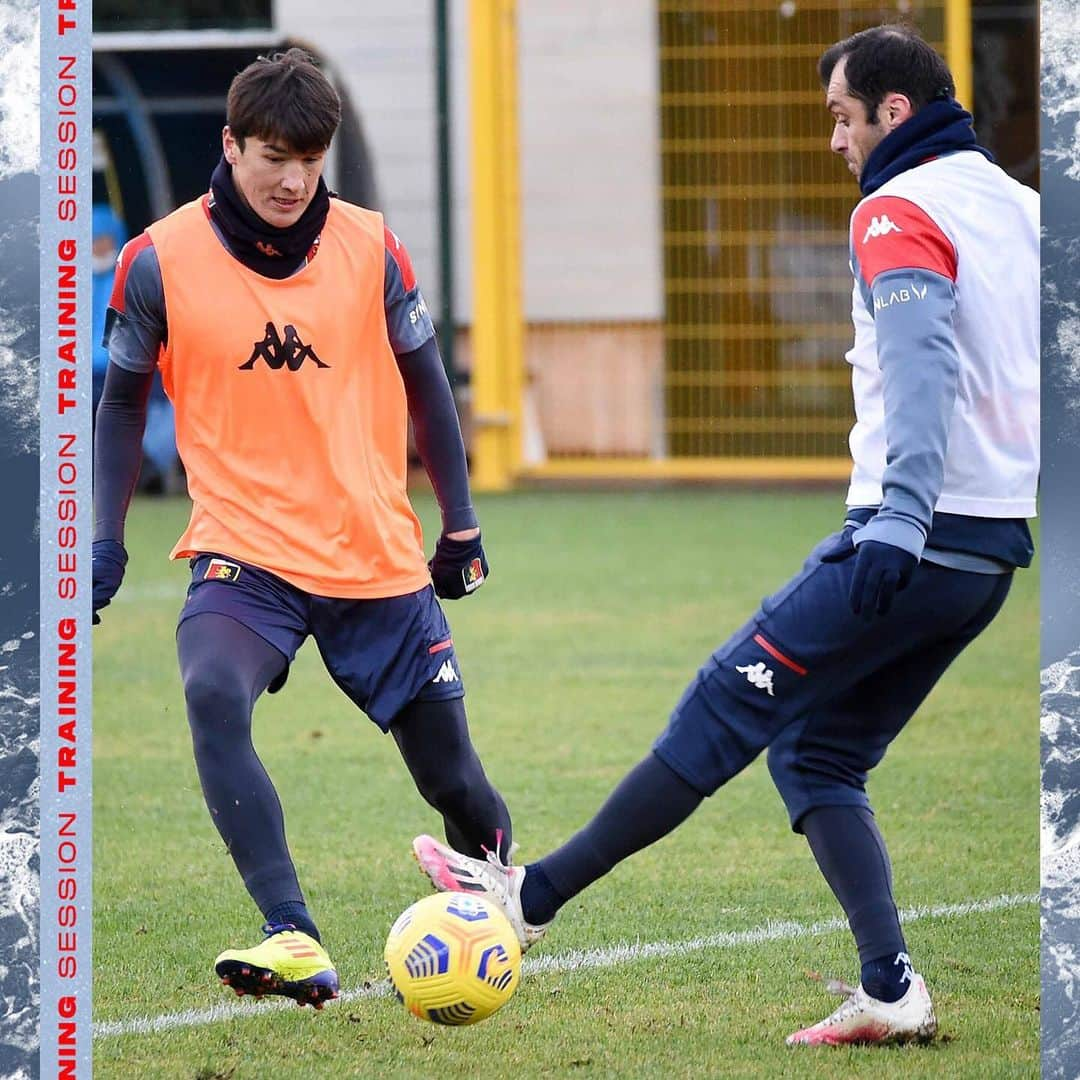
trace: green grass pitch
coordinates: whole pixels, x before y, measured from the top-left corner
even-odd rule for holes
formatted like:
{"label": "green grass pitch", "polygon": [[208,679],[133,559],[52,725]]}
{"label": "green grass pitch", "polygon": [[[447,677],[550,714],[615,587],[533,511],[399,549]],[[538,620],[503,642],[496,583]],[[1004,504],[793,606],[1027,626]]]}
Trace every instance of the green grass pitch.
{"label": "green grass pitch", "polygon": [[[828,1013],[836,1004],[812,974],[857,979],[857,964],[847,930],[812,928],[840,914],[803,841],[791,833],[762,759],[710,800],[680,829],[572,901],[528,961],[545,958],[502,1013],[471,1029],[443,1029],[416,1020],[381,991],[383,939],[395,915],[428,890],[408,854],[414,833],[439,830],[436,818],[415,792],[394,748],[332,685],[310,643],[301,650],[285,692],[258,705],[255,742],[282,796],[292,852],[347,996],[319,1013],[236,1000],[218,985],[210,967],[220,949],[257,943],[260,922],[205,811],[195,774],[175,660],[174,629],[188,574],[165,558],[187,515],[186,501],[142,499],[131,508],[127,581],[94,634],[94,956],[95,1074],[103,1078],[542,1077],[1036,1077],[1038,1070],[1038,641],[1037,572],[1020,573],[1001,616],[952,668],[877,770],[870,789],[893,856],[898,902],[905,908],[949,908],[909,923],[908,944],[935,997],[942,1035],[929,1047],[832,1051],[784,1047],[783,1035]],[[493,575],[480,594],[446,606],[464,674],[471,728],[487,770],[508,800],[526,862],[570,836],[646,750],[703,658],[799,566],[810,545],[842,520],[840,492],[743,492],[698,488],[643,492],[534,492],[477,500]],[[632,945],[617,963],[569,968],[572,952]],[[644,958],[635,947],[726,934],[711,945]],[[434,505],[420,498],[429,551],[438,525]],[[762,941],[737,935],[770,926]]]}

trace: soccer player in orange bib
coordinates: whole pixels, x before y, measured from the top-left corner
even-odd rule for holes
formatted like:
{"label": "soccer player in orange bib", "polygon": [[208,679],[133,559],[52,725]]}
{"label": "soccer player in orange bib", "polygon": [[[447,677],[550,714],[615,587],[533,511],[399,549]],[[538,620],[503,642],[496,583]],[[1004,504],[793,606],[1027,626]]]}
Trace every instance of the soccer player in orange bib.
{"label": "soccer player in orange bib", "polygon": [[[193,505],[190,522],[171,554],[191,561],[192,578],[177,630],[178,653],[197,770],[210,814],[265,922],[262,944],[218,956],[216,974],[238,993],[281,994],[318,1007],[338,993],[338,977],[308,909],[288,850],[280,801],[251,741],[252,710],[261,693],[281,690],[299,645],[311,634],[334,681],[383,731],[392,733],[420,793],[442,815],[448,840],[461,852],[509,854],[512,826],[504,801],[488,780],[468,736],[461,672],[439,600],[464,597],[485,583],[488,567],[472,502],[458,418],[431,324],[407,251],[379,214],[333,197],[320,175],[341,114],[337,93],[305,52],[292,50],[253,62],[234,79],[228,96],[222,155],[207,194],[153,224],[121,251],[105,334],[110,360],[95,433],[94,622],[121,585],[125,563],[124,520],[140,466],[140,441],[155,367],[175,408],[177,439]],[[429,564],[406,488],[408,418],[439,503],[443,529]]]}

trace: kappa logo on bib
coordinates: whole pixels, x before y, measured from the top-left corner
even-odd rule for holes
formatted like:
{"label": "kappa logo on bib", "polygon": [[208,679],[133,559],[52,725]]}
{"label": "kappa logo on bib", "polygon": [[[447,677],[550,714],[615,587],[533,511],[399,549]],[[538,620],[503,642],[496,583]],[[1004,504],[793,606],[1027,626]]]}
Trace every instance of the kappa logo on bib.
{"label": "kappa logo on bib", "polygon": [[283,338],[272,322],[266,322],[263,338],[254,343],[251,355],[245,363],[239,366],[239,370],[253,370],[257,360],[263,360],[269,369],[278,370],[286,367],[290,371],[298,371],[306,360],[311,360],[317,368],[326,369],[329,365],[320,360],[312,346],[302,341],[294,324],[285,324]]}

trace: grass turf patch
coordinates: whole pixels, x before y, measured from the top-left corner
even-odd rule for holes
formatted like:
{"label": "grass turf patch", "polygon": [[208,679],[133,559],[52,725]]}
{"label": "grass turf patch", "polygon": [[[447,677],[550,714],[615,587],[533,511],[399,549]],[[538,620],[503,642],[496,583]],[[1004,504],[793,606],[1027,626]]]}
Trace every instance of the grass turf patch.
{"label": "grass turf patch", "polygon": [[[704,657],[797,569],[813,542],[836,525],[842,508],[838,495],[738,493],[697,489],[642,493],[533,493],[481,499],[479,509],[493,574],[479,595],[446,606],[465,679],[470,726],[487,770],[508,800],[526,861],[565,839],[593,813],[624,773],[643,755]],[[98,1076],[263,1077],[489,1075],[686,1076],[880,1075],[882,1051],[791,1051],[782,1036],[826,1014],[837,1004],[806,971],[855,979],[858,970],[848,933],[842,931],[528,979],[502,1014],[474,1029],[448,1031],[416,1021],[387,996],[344,1002],[315,1017],[306,1010],[253,1009],[225,1022],[95,1041]],[[255,944],[260,920],[208,818],[195,774],[175,658],[175,621],[187,581],[186,566],[164,558],[187,515],[181,500],[139,500],[131,509],[128,578],[95,634],[95,1018],[112,1021],[198,1010],[230,1001],[210,972],[213,956],[226,947]],[[1037,590],[1035,574],[1023,572],[996,623],[954,664],[875,773],[870,791],[892,854],[900,906],[952,904],[1038,890]],[[412,835],[440,824],[414,790],[396,751],[336,689],[309,643],[301,650],[285,692],[259,702],[255,744],[279,790],[301,880],[347,991],[382,979],[381,948],[392,918],[426,890],[407,853]],[[801,837],[794,836],[760,760],[662,842],[636,856],[567,906],[537,956],[638,941],[679,941],[786,919],[808,926],[840,914]],[[1035,904],[911,924],[908,944],[935,997],[944,1037],[929,1048],[885,1051],[890,1076],[1036,1076],[1038,1067],[1038,920]],[[418,500],[431,546],[437,520],[430,500]]]}

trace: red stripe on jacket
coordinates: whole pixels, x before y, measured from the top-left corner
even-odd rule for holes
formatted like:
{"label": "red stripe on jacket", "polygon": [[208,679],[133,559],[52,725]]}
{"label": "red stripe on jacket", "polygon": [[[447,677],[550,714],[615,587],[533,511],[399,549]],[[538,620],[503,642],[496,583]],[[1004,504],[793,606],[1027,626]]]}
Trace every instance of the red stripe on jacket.
{"label": "red stripe on jacket", "polygon": [[852,221],[853,247],[863,281],[869,287],[880,273],[901,269],[926,269],[955,281],[957,276],[957,253],[953,244],[933,219],[921,208],[909,200],[893,196],[882,196],[867,200],[858,207]]}

